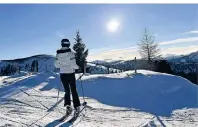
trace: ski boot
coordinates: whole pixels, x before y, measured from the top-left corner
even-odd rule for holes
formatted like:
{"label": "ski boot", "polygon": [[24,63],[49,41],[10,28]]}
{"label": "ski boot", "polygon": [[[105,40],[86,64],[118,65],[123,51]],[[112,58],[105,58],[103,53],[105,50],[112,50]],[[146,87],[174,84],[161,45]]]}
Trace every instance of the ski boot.
{"label": "ski boot", "polygon": [[74,113],[74,117],[78,117],[79,113],[80,115],[80,109],[81,111],[80,106],[78,106],[77,108],[76,106]]}
{"label": "ski boot", "polygon": [[70,115],[72,112],[72,107],[69,105],[67,105],[66,108],[66,115]]}

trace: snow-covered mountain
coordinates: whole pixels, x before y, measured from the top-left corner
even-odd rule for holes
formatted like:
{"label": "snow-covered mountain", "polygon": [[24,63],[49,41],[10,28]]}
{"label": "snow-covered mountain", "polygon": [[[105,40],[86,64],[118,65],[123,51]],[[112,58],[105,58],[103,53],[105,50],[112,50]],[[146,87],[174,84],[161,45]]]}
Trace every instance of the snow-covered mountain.
{"label": "snow-covered mountain", "polygon": [[[62,86],[58,75],[52,72],[42,73],[17,77],[2,77],[0,80],[0,126],[16,126],[14,127],[22,126],[35,127],[39,126],[52,127],[109,127],[111,126],[126,127],[198,127],[197,88],[197,86],[183,78],[171,75],[142,70],[138,70],[137,74],[132,71],[114,74],[101,74],[85,76],[82,77],[82,81],[84,88],[85,98],[88,106],[72,125],[66,121],[61,123],[57,120],[62,117],[65,112],[65,108],[63,106],[63,99],[64,95]],[[81,104],[83,101],[80,81],[77,81],[77,87],[80,97]],[[60,97],[57,102],[58,90],[60,86]],[[77,77],[81,75],[76,75]]]}
{"label": "snow-covered mountain", "polygon": [[168,60],[170,64],[173,71],[175,72],[179,72],[192,73],[196,73],[197,69],[197,65],[196,65],[198,62],[198,50],[197,52],[189,53],[191,54],[181,56],[179,57],[173,58]]}
{"label": "snow-covered mountain", "polygon": [[[0,70],[1,72],[1,68],[5,68],[8,64],[9,65],[15,66],[20,68],[20,71],[24,71],[29,72],[31,70],[31,66],[34,60],[37,60],[38,62],[38,72],[54,72],[55,70],[54,61],[55,57],[51,55],[35,55],[37,56],[33,56],[25,58],[10,60],[4,60],[0,61]],[[89,73],[94,74],[107,74],[108,72],[108,68],[104,66],[100,65],[97,65],[92,63],[88,63],[87,66],[89,69]],[[109,73],[113,73],[120,72],[118,69],[110,68],[109,69]]]}
{"label": "snow-covered mountain", "polygon": [[[177,72],[194,73],[196,72],[196,63],[198,63],[198,51],[196,52],[194,52],[187,55],[168,55],[165,59],[169,62],[171,67],[173,71],[177,73]],[[106,61],[98,60],[96,61],[91,62],[96,64],[96,63],[107,66],[107,65],[113,68],[121,69],[126,70],[133,70],[135,67],[135,61],[133,60],[124,60],[110,61],[111,62]],[[141,60],[137,60],[137,69],[146,69],[144,65],[145,61]]]}
{"label": "snow-covered mountain", "polygon": [[164,57],[165,59],[169,61],[170,60],[180,58],[185,55],[180,55],[170,54],[166,54]]}
{"label": "snow-covered mountain", "polygon": [[[166,54],[166,56],[164,56],[164,59],[168,60],[170,62],[198,62],[198,51],[194,52],[193,52],[189,54],[185,55],[180,55],[170,54]],[[125,63],[125,62],[127,63],[129,61],[134,61],[132,60],[125,60],[119,59],[121,60],[100,60],[92,61],[92,63],[105,64],[114,64]]]}
{"label": "snow-covered mountain", "polygon": [[198,51],[196,52],[195,52],[185,55],[179,56],[175,58],[169,59],[170,62],[185,62],[183,63],[187,62],[191,63],[196,62],[198,62]]}
{"label": "snow-covered mountain", "polygon": [[[8,64],[12,65],[17,66],[20,68],[20,71],[30,71],[31,67],[33,61],[36,60],[38,61],[38,71],[41,72],[45,71],[49,71],[53,72],[55,70],[54,63],[54,56],[50,55],[35,55],[37,56],[32,56],[30,57],[12,60],[1,60],[0,63],[0,69],[7,66]],[[108,73],[108,67],[110,68],[109,72],[111,73],[120,72],[120,70],[131,70],[135,69],[134,62],[134,60],[96,60],[98,61],[93,61],[90,63],[88,63],[88,67],[90,67],[92,72],[89,73],[98,74],[104,74]],[[166,58],[170,63],[172,69],[176,72],[184,71],[187,72],[195,72],[196,70],[195,62],[198,62],[198,51],[187,55],[181,56],[170,56]],[[141,60],[137,60],[137,66],[136,64],[137,69],[147,69],[142,66],[145,62]]]}

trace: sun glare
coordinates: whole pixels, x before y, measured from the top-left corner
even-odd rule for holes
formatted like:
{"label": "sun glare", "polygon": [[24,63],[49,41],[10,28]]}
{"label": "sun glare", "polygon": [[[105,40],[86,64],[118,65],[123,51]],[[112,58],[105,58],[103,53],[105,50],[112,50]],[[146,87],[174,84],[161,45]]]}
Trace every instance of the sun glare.
{"label": "sun glare", "polygon": [[114,20],[110,21],[109,21],[107,25],[107,28],[109,32],[116,32],[118,30],[119,26],[120,25],[118,21]]}

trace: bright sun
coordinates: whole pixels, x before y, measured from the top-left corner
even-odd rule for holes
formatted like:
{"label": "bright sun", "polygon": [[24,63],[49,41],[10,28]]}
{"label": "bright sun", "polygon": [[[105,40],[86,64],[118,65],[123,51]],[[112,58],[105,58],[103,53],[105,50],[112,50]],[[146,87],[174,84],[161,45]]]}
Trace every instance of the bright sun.
{"label": "bright sun", "polygon": [[119,26],[119,22],[115,20],[111,20],[113,21],[108,22],[107,27],[108,31],[111,32],[116,32],[118,30]]}

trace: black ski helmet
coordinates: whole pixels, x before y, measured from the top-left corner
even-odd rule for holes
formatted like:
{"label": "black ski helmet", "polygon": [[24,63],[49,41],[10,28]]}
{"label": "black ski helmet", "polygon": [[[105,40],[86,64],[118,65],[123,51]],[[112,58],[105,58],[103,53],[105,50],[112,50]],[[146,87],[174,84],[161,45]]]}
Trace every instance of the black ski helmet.
{"label": "black ski helmet", "polygon": [[70,47],[70,43],[69,39],[62,39],[61,42],[61,46],[64,47]]}

